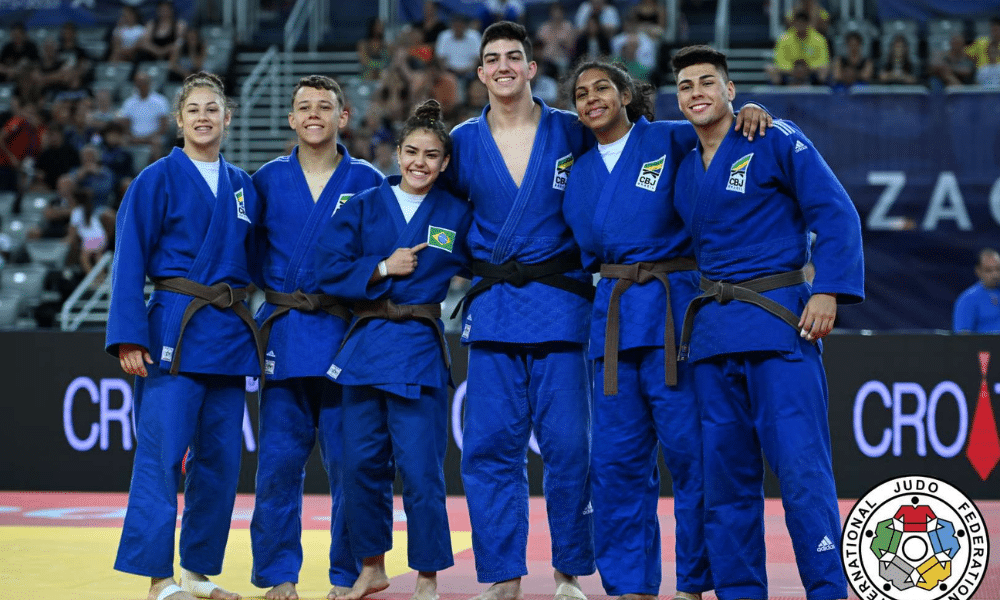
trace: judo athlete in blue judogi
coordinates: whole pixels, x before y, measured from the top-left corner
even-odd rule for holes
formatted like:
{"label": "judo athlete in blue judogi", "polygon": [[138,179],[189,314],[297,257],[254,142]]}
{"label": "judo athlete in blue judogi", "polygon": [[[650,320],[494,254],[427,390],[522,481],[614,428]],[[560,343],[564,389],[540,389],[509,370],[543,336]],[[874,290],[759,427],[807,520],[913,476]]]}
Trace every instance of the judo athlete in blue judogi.
{"label": "judo athlete in blue judogi", "polygon": [[471,222],[471,207],[433,184],[448,163],[452,144],[441,121],[440,103],[430,99],[417,108],[404,127],[397,152],[403,177],[392,176],[379,187],[354,196],[340,209],[320,238],[317,250],[317,277],[323,291],[353,301],[355,319],[326,375],[344,386],[344,495],[351,550],[363,563],[362,571],[350,592],[339,597],[354,600],[389,586],[383,557],[392,546],[392,487],[398,467],[403,483],[403,503],[407,518],[408,564],[418,574],[414,599],[437,599],[437,572],[453,565],[443,466],[448,436],[449,358],[439,315],[453,276],[466,272],[469,259],[465,237]]}
{"label": "judo athlete in blue judogi", "polygon": [[[860,303],[864,293],[860,220],[849,196],[810,141],[792,123],[777,120],[771,134],[752,144],[730,131],[735,87],[729,79],[724,55],[704,45],[684,49],[673,58],[680,107],[699,135],[699,146],[685,158],[676,177],[675,205],[691,232],[704,293],[690,304],[682,333],[681,357],[689,351],[693,366],[695,390],[702,407],[705,473],[706,535],[717,596],[722,600],[767,599],[763,507],[763,453],[779,480],[786,521],[808,600],[846,599],[847,591],[838,545],[841,529],[832,465],[827,411],[828,396],[819,340],[832,329],[838,303]],[[810,257],[816,269],[811,287],[802,271]],[[810,249],[810,232],[815,232],[815,247]]]}
{"label": "judo athlete in blue judogi", "polygon": [[680,324],[686,303],[696,295],[698,278],[690,239],[672,205],[673,179],[678,163],[695,144],[696,134],[687,122],[649,122],[642,114],[643,100],[627,73],[609,64],[590,62],[577,67],[572,91],[580,121],[594,132],[600,145],[581,156],[575,163],[564,201],[564,213],[582,252],[585,268],[601,272],[591,326],[590,357],[596,360],[594,395],[594,442],[591,459],[596,561],[607,594],[658,596],[661,580],[660,530],[656,512],[660,489],[657,462],[658,441],[672,477],[676,531],[677,598],[695,598],[713,586],[704,541],[700,421],[688,366],[677,367],[674,323]]}
{"label": "judo athlete in blue judogi", "polygon": [[[661,547],[657,508],[660,488],[657,461],[658,443],[673,478],[677,598],[695,598],[713,586],[704,539],[701,427],[688,364],[676,364],[676,346],[685,307],[698,293],[698,279],[691,240],[673,206],[674,175],[681,160],[696,145],[695,131],[687,121],[650,122],[652,87],[635,83],[626,71],[610,63],[591,61],[576,65],[569,90],[582,123],[595,134],[599,145],[578,158],[564,198],[564,214],[581,249],[585,268],[600,272],[591,328],[590,355],[596,362],[593,435],[595,442],[591,458],[596,560],[605,590],[611,595],[644,598],[658,597],[661,580]],[[768,118],[762,108],[752,105],[742,111],[751,126],[766,130]]]}
{"label": "judo athlete in blue judogi", "polygon": [[289,123],[300,141],[290,155],[277,158],[261,167],[252,177],[264,207],[257,253],[265,300],[256,316],[266,345],[265,382],[260,402],[260,428],[255,507],[250,529],[253,554],[252,582],[259,587],[271,587],[266,597],[275,600],[297,597],[295,589],[302,563],[301,520],[305,465],[318,439],[331,495],[330,597],[347,592],[357,578],[361,567],[350,551],[344,516],[341,480],[341,387],[325,376],[350,321],[350,312],[336,297],[321,293],[316,279],[315,247],[335,211],[352,195],[379,185],[384,177],[367,162],[352,158],[338,141],[338,131],[349,121],[340,86],[327,76],[303,77],[293,93]]}
{"label": "judo athlete in blue judogi", "polygon": [[[107,352],[119,357],[124,371],[137,376],[134,397],[137,445],[127,511],[115,569],[152,578],[149,597],[159,600],[190,600],[195,596],[207,597],[216,589],[218,597],[234,600],[240,596],[219,589],[204,576],[220,574],[236,495],[241,455],[246,378],[260,373],[255,324],[245,301],[249,282],[248,255],[251,230],[260,221],[260,206],[249,175],[224,161],[218,152],[230,117],[221,81],[214,75],[200,73],[187,77],[179,97],[177,122],[186,144],[148,167],[132,182],[118,212],[115,258],[112,269],[112,295],[106,337]],[[180,537],[181,589],[173,579],[174,537],[182,459],[190,446],[191,452],[186,464],[185,501]],[[156,286],[147,306],[143,292],[147,274]]]}
{"label": "judo athlete in blue judogi", "polygon": [[590,439],[590,368],[584,347],[588,337],[592,292],[591,276],[581,269],[578,248],[562,215],[562,198],[573,162],[593,141],[571,113],[551,108],[531,96],[530,83],[536,68],[523,26],[503,21],[490,26],[483,35],[479,76],[489,91],[490,103],[480,117],[471,119],[452,130],[455,147],[452,166],[447,173],[452,189],[472,203],[474,221],[469,236],[473,261],[473,285],[466,297],[462,341],[470,346],[463,441],[462,474],[470,515],[478,581],[493,584],[479,599],[504,600],[520,596],[520,578],[527,574],[528,484],[525,464],[530,434],[534,430],[544,466],[544,485],[558,597],[583,598],[575,576],[594,573],[593,528],[589,473]]}

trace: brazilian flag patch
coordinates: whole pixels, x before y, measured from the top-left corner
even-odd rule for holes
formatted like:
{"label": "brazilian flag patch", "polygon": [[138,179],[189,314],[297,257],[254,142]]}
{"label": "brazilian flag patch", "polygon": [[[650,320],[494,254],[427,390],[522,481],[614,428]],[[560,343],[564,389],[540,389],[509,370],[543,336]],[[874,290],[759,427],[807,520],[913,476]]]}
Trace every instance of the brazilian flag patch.
{"label": "brazilian flag patch", "polygon": [[430,225],[427,242],[430,247],[438,248],[452,253],[457,232],[447,229],[431,226]]}

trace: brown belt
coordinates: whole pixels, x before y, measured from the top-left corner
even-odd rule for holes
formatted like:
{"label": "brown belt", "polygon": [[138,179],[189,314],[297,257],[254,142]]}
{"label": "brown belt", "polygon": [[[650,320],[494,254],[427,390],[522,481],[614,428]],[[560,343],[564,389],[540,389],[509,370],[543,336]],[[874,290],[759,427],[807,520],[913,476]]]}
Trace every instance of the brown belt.
{"label": "brown belt", "polygon": [[262,382],[264,371],[264,353],[259,332],[245,301],[249,295],[246,287],[234,288],[223,282],[208,286],[183,277],[172,277],[154,280],[154,289],[192,296],[183,314],[170,371],[171,375],[179,374],[183,335],[189,321],[195,312],[209,305],[220,309],[231,308],[250,328],[255,341]]}
{"label": "brown belt", "polygon": [[677,385],[677,353],[674,339],[675,331],[671,308],[669,281],[666,274],[675,272],[697,270],[697,264],[693,258],[685,257],[653,262],[642,262],[630,264],[601,264],[600,273],[602,277],[617,279],[612,290],[608,307],[604,354],[604,395],[614,395],[618,393],[618,372],[620,324],[620,299],[624,292],[634,283],[646,283],[654,279],[660,280],[665,290],[666,308],[664,338],[665,366],[665,383],[669,386]]}
{"label": "brown belt", "polygon": [[388,299],[370,301],[359,301],[354,304],[353,311],[356,319],[345,335],[341,347],[342,348],[351,334],[362,321],[373,319],[384,319],[393,321],[412,320],[424,321],[432,326],[437,335],[446,367],[450,370],[450,360],[446,340],[438,322],[442,314],[440,304],[396,304]]}
{"label": "brown belt", "polygon": [[298,290],[292,293],[283,293],[272,290],[265,290],[265,301],[276,306],[275,311],[260,325],[260,334],[261,342],[265,351],[268,346],[269,336],[274,320],[294,309],[303,312],[315,312],[322,311],[339,318],[349,323],[351,319],[351,312],[334,296],[326,294],[308,294]]}
{"label": "brown belt", "polygon": [[715,301],[724,304],[734,300],[755,305],[781,319],[794,329],[798,330],[798,324],[800,317],[781,304],[765,296],[761,293],[806,282],[805,273],[800,269],[792,271],[757,278],[737,283],[712,281],[702,277],[700,281],[700,287],[703,293],[691,300],[686,310],[682,330],[679,360],[687,360],[689,353],[689,345],[695,314],[708,302]]}

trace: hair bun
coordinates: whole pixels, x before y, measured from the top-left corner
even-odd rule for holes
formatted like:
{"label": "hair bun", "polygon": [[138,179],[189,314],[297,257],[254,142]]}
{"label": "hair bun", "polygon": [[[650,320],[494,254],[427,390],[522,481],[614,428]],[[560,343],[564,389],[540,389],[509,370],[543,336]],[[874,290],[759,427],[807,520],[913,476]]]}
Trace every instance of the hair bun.
{"label": "hair bun", "polygon": [[441,104],[436,99],[428,99],[416,107],[414,110],[413,116],[418,119],[423,120],[438,121],[442,120],[443,113]]}

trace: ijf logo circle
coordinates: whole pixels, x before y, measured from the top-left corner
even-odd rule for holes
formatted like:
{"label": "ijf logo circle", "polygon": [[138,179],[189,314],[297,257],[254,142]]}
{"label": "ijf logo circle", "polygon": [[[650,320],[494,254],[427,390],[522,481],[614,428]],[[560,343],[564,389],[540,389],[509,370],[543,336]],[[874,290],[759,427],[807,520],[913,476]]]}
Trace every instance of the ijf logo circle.
{"label": "ijf logo circle", "polygon": [[848,515],[842,536],[841,551],[848,580],[855,593],[864,600],[969,600],[983,581],[989,559],[989,535],[981,512],[965,494],[947,482],[924,476],[907,476],[889,480],[873,488],[857,502]]}

